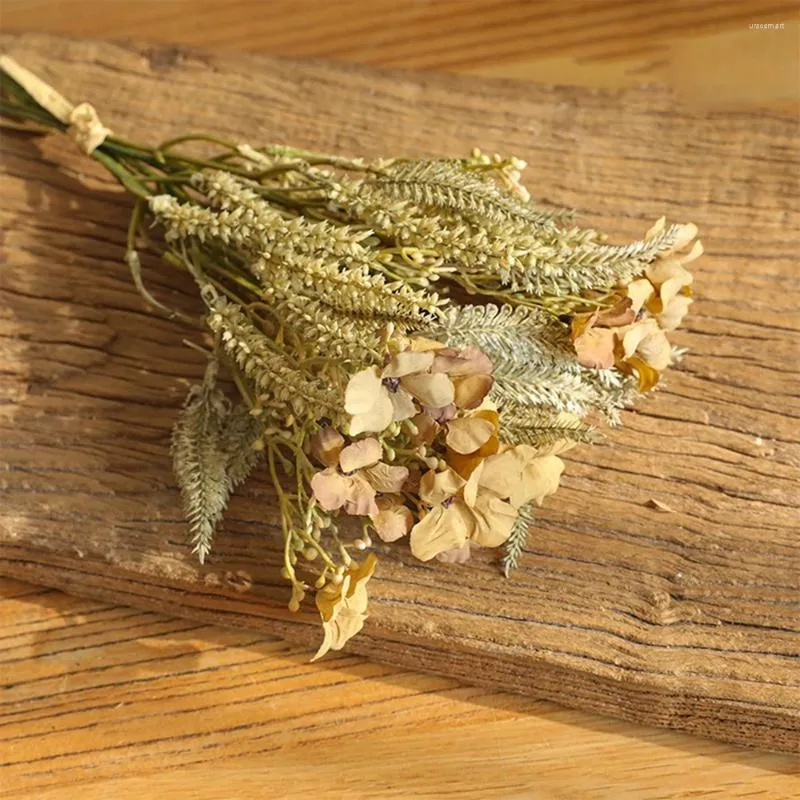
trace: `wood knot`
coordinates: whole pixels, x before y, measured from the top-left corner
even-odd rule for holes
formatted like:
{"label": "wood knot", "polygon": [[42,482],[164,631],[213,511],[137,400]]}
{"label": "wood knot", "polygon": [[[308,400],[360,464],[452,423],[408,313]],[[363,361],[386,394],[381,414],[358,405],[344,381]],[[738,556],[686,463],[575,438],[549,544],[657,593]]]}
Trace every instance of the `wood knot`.
{"label": "wood knot", "polygon": [[243,570],[239,570],[235,572],[227,571],[224,577],[225,584],[229,587],[240,593],[245,592],[252,588],[253,582],[252,575]]}

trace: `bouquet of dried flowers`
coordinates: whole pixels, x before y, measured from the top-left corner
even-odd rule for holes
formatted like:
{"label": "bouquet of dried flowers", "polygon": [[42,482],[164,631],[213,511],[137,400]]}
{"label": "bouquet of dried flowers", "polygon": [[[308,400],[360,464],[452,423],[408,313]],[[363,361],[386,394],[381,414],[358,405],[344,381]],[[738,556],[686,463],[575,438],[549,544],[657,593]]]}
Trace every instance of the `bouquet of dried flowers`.
{"label": "bouquet of dried flowers", "polygon": [[[186,135],[150,148],[113,136],[87,103],[76,107],[14,62],[3,56],[1,112],[6,118],[65,131],[90,155],[106,167],[134,197],[126,257],[137,288],[149,302],[170,314],[142,285],[139,256],[154,225],[163,232],[157,246],[167,264],[185,270],[196,281],[212,343],[203,383],[191,389],[175,426],[172,451],[193,545],[202,563],[233,488],[263,465],[274,485],[283,530],[284,576],[292,588],[289,608],[295,611],[313,588],[325,635],[318,655],[341,648],[364,625],[368,582],[376,565],[372,541],[408,543],[412,554],[423,561],[465,562],[474,547],[502,548],[505,572],[516,565],[538,505],[557,489],[564,464],[558,455],[593,436],[593,417],[617,424],[620,410],[654,387],[677,354],[667,339],[691,305],[689,264],[703,252],[694,225],[656,223],[639,242],[617,247],[596,230],[577,227],[568,212],[538,206],[519,180],[524,161],[474,152],[464,159],[348,158],[277,145],[257,147],[204,135]],[[240,396],[230,401],[216,382],[221,371],[233,380]],[[199,142],[216,149],[208,156],[189,155],[184,147]]]}

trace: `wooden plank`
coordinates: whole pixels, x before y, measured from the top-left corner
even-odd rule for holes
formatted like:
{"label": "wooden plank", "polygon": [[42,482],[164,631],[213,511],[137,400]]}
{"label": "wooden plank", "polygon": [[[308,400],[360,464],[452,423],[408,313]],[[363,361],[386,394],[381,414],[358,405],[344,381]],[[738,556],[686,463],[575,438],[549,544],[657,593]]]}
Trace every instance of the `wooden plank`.
{"label": "wooden plank", "polygon": [[[800,9],[794,0],[616,0],[607,3],[575,0],[438,0],[424,3],[417,0],[271,0],[267,4],[245,0],[176,0],[114,5],[114,14],[97,14],[94,0],[4,0],[2,24],[6,32],[34,31],[73,36],[117,39],[130,36],[163,43],[239,52],[248,51],[293,58],[317,58],[397,68],[420,68],[610,88],[657,82],[668,84],[689,100],[715,106],[753,106],[800,101],[800,85],[796,79]],[[750,24],[784,24],[781,30],[750,30]]]}
{"label": "wooden plank", "polygon": [[[116,132],[155,141],[186,130],[211,130],[236,139],[285,141],[342,152],[465,152],[473,145],[519,154],[533,163],[530,184],[538,195],[578,208],[588,221],[626,236],[639,233],[659,214],[698,222],[709,251],[698,276],[698,301],[678,342],[692,351],[660,392],[610,434],[608,445],[572,455],[562,489],[545,508],[520,571],[507,583],[488,560],[465,569],[415,563],[401,547],[383,556],[375,584],[372,616],[353,650],[387,662],[553,699],[566,704],[773,749],[796,750],[800,741],[797,504],[797,314],[792,267],[799,238],[795,119],[776,113],[705,113],[677,106],[667,92],[653,88],[611,93],[348,68],[26,36],[0,39],[9,52],[78,100],[90,97]],[[225,624],[250,627],[309,643],[319,636],[313,614],[285,611],[267,489],[257,481],[233,503],[214,558],[202,571],[190,557],[168,462],[168,431],[188,381],[200,375],[200,360],[179,344],[185,330],[154,315],[140,303],[120,262],[129,203],[93,165],[61,140],[3,136],[3,393],[0,421],[4,477],[0,524],[0,572],[82,594]],[[146,278],[159,296],[187,309],[194,304],[188,282],[151,264]],[[649,508],[651,498],[669,504],[674,514]]]}
{"label": "wooden plank", "polygon": [[586,714],[522,696],[460,685],[455,681],[379,664],[345,653],[320,664],[308,664],[306,650],[259,634],[210,626],[74,597],[1,578],[0,658],[3,686],[0,697],[0,795],[39,800],[79,796],[85,800],[148,797],[190,797],[194,800],[263,798],[266,785],[275,797],[436,798],[455,793],[465,800],[493,798],[664,800],[687,796],[709,798],[791,797],[799,767],[793,756],[763,752],[609,718],[597,718],[586,724]]}

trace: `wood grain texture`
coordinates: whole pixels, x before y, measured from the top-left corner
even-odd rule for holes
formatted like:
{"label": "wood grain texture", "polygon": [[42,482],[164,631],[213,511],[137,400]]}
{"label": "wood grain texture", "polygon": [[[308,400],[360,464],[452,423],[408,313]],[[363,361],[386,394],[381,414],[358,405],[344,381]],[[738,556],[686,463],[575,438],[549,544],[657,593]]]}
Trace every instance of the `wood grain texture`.
{"label": "wood grain texture", "polygon": [[[782,103],[800,104],[797,60],[800,47],[800,6],[791,0],[671,0],[536,0],[334,0],[225,0],[139,0],[135,3],[105,2],[99,14],[96,0],[3,0],[2,25],[6,31],[32,31],[116,39],[123,35],[214,50],[251,51],[296,58],[321,58],[372,65],[431,69],[613,88],[657,81],[668,84],[686,99],[714,105],[741,106]],[[750,31],[750,23],[784,23],[781,31]]]}
{"label": "wood grain texture", "polygon": [[0,623],[0,796],[46,800],[69,797],[97,800],[134,797],[250,800],[264,796],[336,798],[441,798],[455,793],[465,800],[493,798],[600,800],[675,800],[679,798],[791,798],[800,783],[798,763],[789,756],[768,754],[654,728],[641,727],[633,738],[626,723],[606,717],[585,725],[585,715],[542,701],[460,685],[452,679],[430,677],[345,654],[329,660],[326,666],[308,664],[306,650],[261,635],[215,627],[82,599],[0,578],[3,613]]}
{"label": "wood grain texture", "polygon": [[[12,53],[77,100],[90,97],[118,133],[157,140],[183,130],[209,130],[249,140],[274,140],[345,152],[465,152],[475,143],[529,159],[533,192],[579,210],[587,220],[621,235],[639,234],[659,213],[699,223],[709,253],[698,276],[698,301],[678,342],[692,351],[662,390],[602,446],[570,457],[564,487],[543,512],[521,570],[507,584],[489,562],[466,570],[417,564],[400,548],[382,558],[371,619],[352,649],[391,663],[542,696],[574,706],[774,749],[797,750],[800,742],[797,503],[798,321],[792,269],[799,236],[795,119],[778,113],[703,113],[678,106],[666,91],[593,92],[439,76],[368,72],[351,68],[73,42],[34,36],[2,40]],[[129,202],[66,143],[8,135],[4,137],[3,358],[6,402],[0,409],[0,461],[7,464],[0,521],[0,572],[99,598],[279,634],[307,644],[318,636],[314,614],[285,612],[267,490],[257,483],[234,502],[209,569],[200,570],[190,556],[169,467],[167,433],[188,381],[200,375],[201,363],[179,343],[185,330],[148,312],[133,291],[120,261]],[[150,265],[149,284],[173,305],[193,308],[188,281]],[[676,511],[666,515],[647,506],[654,497]]]}

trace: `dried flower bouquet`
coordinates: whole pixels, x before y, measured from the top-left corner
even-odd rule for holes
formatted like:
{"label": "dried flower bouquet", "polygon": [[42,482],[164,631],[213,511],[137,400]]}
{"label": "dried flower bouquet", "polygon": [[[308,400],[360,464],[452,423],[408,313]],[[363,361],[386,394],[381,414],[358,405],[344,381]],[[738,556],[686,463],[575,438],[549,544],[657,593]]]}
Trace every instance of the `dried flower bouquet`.
{"label": "dried flower bouquet", "polygon": [[[340,648],[362,628],[367,610],[367,584],[376,566],[373,541],[408,543],[412,554],[423,561],[465,562],[474,547],[502,548],[505,573],[517,563],[537,506],[558,488],[564,450],[593,438],[592,417],[617,424],[620,410],[654,387],[677,354],[667,339],[691,305],[689,264],[703,252],[694,225],[656,223],[639,242],[617,247],[595,230],[575,226],[569,213],[533,204],[519,177],[525,162],[475,151],[467,159],[346,158],[281,146],[254,147],[203,135],[182,136],[152,148],[111,135],[88,104],[73,105],[10,59],[2,56],[2,113],[6,119],[65,131],[135,197],[126,256],[136,287],[149,302],[170,314],[143,286],[138,252],[144,246],[160,247],[165,263],[187,271],[197,284],[211,343],[203,383],[191,389],[175,426],[172,452],[195,552],[204,561],[233,488],[263,465],[274,484],[283,530],[284,576],[291,586],[290,609],[295,610],[313,589],[325,637],[317,655]],[[220,371],[234,380],[239,396],[230,401],[216,384]],[[211,156],[188,155],[185,146],[198,142],[215,148]],[[152,243],[147,232],[156,225],[163,237]]]}

